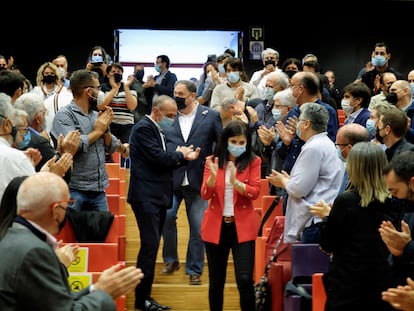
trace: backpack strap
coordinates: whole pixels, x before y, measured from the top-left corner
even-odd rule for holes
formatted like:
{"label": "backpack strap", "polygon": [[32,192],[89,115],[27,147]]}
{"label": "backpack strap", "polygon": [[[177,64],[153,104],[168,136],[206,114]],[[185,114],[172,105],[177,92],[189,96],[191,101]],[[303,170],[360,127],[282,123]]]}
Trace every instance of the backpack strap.
{"label": "backpack strap", "polygon": [[280,200],[281,196],[275,196],[275,198],[274,200],[269,207],[262,219],[261,222],[258,232],[258,236],[262,236],[262,233],[263,227],[266,222],[272,213],[275,208],[278,204]]}

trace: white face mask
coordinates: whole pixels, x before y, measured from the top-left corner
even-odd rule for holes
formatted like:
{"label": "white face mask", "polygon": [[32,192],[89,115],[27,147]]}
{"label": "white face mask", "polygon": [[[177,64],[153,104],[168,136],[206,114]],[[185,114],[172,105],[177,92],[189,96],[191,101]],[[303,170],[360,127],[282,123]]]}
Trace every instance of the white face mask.
{"label": "white face mask", "polygon": [[105,98],[105,93],[103,91],[99,91],[97,98],[97,105],[99,105],[103,103]]}
{"label": "white face mask", "polygon": [[64,68],[60,67],[58,67],[58,70],[60,75],[62,79],[65,78],[66,73]]}
{"label": "white face mask", "polygon": [[348,114],[352,113],[354,108],[350,105],[350,100],[346,99],[342,99],[341,102],[341,106],[343,110],[346,114]]}

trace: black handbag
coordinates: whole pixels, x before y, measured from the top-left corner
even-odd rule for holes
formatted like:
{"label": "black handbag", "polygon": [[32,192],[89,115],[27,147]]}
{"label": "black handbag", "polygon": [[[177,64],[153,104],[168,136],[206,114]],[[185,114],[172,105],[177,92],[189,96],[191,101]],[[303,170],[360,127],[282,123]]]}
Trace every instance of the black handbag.
{"label": "black handbag", "polygon": [[73,211],[68,213],[68,219],[73,228],[75,236],[77,242],[91,243],[100,242],[104,242],[111,227],[114,219],[114,215],[109,211]]}
{"label": "black handbag", "polygon": [[276,261],[277,257],[276,255],[280,244],[283,238],[283,232],[279,238],[274,248],[271,256],[269,261],[266,266],[264,273],[258,283],[254,285],[255,299],[255,311],[271,311],[271,296],[269,280],[268,275],[272,262]]}

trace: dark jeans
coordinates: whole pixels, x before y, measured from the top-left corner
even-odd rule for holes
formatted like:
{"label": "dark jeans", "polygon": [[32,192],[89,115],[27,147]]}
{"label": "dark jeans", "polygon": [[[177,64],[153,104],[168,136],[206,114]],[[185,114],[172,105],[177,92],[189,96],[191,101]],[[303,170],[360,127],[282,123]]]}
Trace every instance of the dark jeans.
{"label": "dark jeans", "polygon": [[309,226],[305,228],[302,234],[301,242],[303,243],[312,244],[312,243],[319,244],[320,240],[320,227],[322,223],[323,222],[318,222],[320,223],[313,223]]}
{"label": "dark jeans", "polygon": [[223,222],[221,230],[221,235],[219,245],[211,243],[205,243],[209,272],[209,297],[210,311],[222,311],[223,305],[224,290],[227,268],[228,260],[230,249],[232,250],[236,280],[240,298],[240,310],[245,311],[250,311],[254,310],[255,303],[253,275],[254,265],[255,241],[249,241],[238,244],[235,223],[227,224]]}

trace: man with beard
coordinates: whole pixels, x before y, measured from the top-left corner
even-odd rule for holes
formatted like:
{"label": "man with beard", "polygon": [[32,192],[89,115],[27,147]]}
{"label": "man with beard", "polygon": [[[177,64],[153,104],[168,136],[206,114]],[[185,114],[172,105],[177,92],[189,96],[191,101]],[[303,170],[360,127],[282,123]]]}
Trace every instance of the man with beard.
{"label": "man with beard", "polygon": [[[408,285],[390,289],[383,293],[383,299],[388,302],[395,308],[403,310],[412,310],[414,306],[414,243],[413,239],[414,235],[414,151],[405,151],[395,156],[389,163],[384,171],[386,182],[390,192],[396,199],[397,204],[403,205],[405,213],[401,226],[401,231],[398,230],[388,222],[383,222],[379,230],[382,239],[392,254],[392,262],[396,273],[399,279],[400,284],[408,283]],[[411,301],[411,305],[404,305],[404,302]],[[410,308],[404,307],[409,306]]]}
{"label": "man with beard", "polygon": [[108,206],[105,189],[109,186],[109,182],[105,164],[105,152],[112,153],[116,151],[121,153],[122,157],[128,157],[129,153],[129,146],[127,142],[123,144],[113,135],[109,132],[109,126],[113,119],[113,112],[111,108],[107,107],[102,111],[97,112],[98,98],[100,91],[100,87],[99,78],[96,72],[81,69],[72,73],[70,85],[73,95],[73,99],[71,103],[58,111],[54,119],[51,133],[52,139],[56,141],[60,134],[65,136],[70,132],[74,130],[79,130],[81,137],[79,147],[74,156],[74,160],[71,178],[69,184],[70,194],[76,201],[72,209],[75,211],[88,210],[103,211],[108,211]]}

